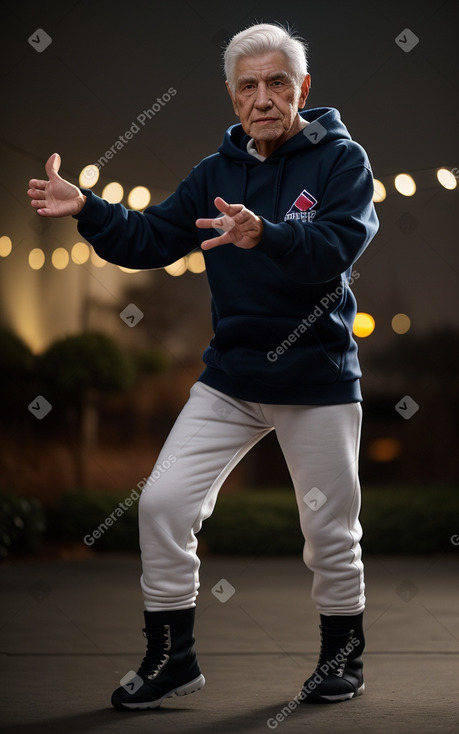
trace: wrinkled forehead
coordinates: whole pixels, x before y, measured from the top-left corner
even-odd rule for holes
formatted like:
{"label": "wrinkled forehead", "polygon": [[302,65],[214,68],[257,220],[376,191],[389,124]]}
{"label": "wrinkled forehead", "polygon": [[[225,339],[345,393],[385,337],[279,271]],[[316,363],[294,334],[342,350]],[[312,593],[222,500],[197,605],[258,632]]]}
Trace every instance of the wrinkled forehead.
{"label": "wrinkled forehead", "polygon": [[294,81],[294,74],[288,59],[283,52],[278,51],[257,55],[253,55],[241,57],[236,63],[235,68],[235,79],[237,87],[243,83],[261,81],[269,81],[275,78],[282,79],[289,81]]}

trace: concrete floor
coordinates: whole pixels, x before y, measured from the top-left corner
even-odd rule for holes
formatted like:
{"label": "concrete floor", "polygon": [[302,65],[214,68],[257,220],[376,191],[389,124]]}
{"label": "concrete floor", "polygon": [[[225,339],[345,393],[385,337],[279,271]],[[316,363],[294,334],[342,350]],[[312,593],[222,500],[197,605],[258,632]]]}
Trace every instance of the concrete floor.
{"label": "concrete floor", "polygon": [[[387,557],[366,558],[367,597],[365,671],[366,693],[348,702],[330,705],[287,707],[315,666],[319,645],[318,616],[310,599],[311,575],[299,558],[249,558],[203,557],[196,627],[197,650],[206,685],[202,691],[186,697],[166,700],[158,711],[120,712],[110,706],[110,694],[128,670],[136,670],[144,653],[142,602],[139,587],[140,562],[136,556],[97,556],[78,560],[8,561],[0,567],[2,602],[0,616],[2,674],[1,731],[5,734],[55,734],[93,732],[98,734],[163,733],[209,734],[233,732],[309,732],[316,734],[454,733],[459,731],[459,645],[458,558],[451,556]],[[236,591],[225,602],[211,591],[215,585],[229,590],[228,581]]]}

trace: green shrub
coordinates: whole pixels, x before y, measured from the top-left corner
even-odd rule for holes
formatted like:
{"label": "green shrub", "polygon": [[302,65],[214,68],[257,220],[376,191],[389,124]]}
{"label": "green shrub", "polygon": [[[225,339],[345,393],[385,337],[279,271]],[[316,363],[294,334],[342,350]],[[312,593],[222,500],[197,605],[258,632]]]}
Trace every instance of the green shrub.
{"label": "green shrub", "polygon": [[459,487],[423,485],[403,486],[394,485],[390,486],[373,487],[363,490],[361,520],[364,531],[362,542],[363,549],[370,553],[410,553],[453,551],[455,547],[451,542],[451,537],[459,534]]}
{"label": "green shrub", "polygon": [[[139,551],[138,536],[137,501],[131,491],[126,493],[106,493],[85,491],[68,493],[61,496],[55,504],[48,510],[49,522],[49,539],[62,541],[81,542],[97,551]],[[105,528],[101,526],[112,514],[112,523]],[[130,508],[122,504],[130,497],[134,500]],[[93,533],[100,527],[100,537],[94,537]]]}
{"label": "green shrub", "polygon": [[[409,486],[363,488],[361,519],[364,531],[362,546],[366,553],[398,553],[407,554],[454,551],[455,547],[451,542],[451,537],[459,534],[459,487]],[[225,554],[286,554],[302,552],[303,539],[299,526],[297,509],[293,490],[260,490],[223,494],[219,497],[214,513],[204,524],[200,536],[204,538],[211,552]]]}
{"label": "green shrub", "polygon": [[[451,542],[451,536],[459,536],[459,488],[443,486],[417,486],[364,487],[361,520],[364,530],[362,545],[365,552],[410,554],[434,552],[458,552]],[[234,555],[273,555],[302,554],[303,541],[293,489],[247,490],[220,494],[214,513],[204,524],[198,538],[211,553]],[[93,533],[116,508],[129,497],[129,493],[76,492],[62,496],[49,512],[50,536],[55,539],[84,542],[84,537]],[[138,551],[137,500],[90,546],[97,551]]]}
{"label": "green shrub", "polygon": [[78,403],[85,390],[94,390],[104,393],[115,393],[129,390],[135,379],[136,374],[133,362],[129,355],[108,335],[96,332],[86,332],[76,335],[65,337],[54,342],[40,358],[39,367],[44,380],[49,384],[49,389],[66,396],[67,400]]}
{"label": "green shrub", "polygon": [[225,494],[220,494],[213,515],[205,521],[198,537],[204,539],[210,551],[217,554],[231,554],[280,555],[301,553],[304,542],[299,523],[297,507],[293,490],[272,490],[244,491]]}
{"label": "green shrub", "polygon": [[42,505],[35,499],[29,499],[17,494],[0,494],[0,558],[6,558],[12,555],[38,550],[42,542],[46,528],[45,515]]}

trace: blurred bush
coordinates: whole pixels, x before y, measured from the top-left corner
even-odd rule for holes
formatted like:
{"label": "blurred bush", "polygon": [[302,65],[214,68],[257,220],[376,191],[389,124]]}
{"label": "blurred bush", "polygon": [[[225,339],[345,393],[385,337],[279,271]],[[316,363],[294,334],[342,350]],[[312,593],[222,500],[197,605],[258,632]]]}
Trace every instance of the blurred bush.
{"label": "blurred bush", "polygon": [[10,556],[28,552],[37,551],[40,547],[46,531],[45,513],[41,504],[36,499],[29,499],[16,494],[0,494],[0,558],[6,558]]}
{"label": "blurred bush", "polygon": [[109,336],[96,332],[87,332],[73,336],[65,337],[54,342],[40,358],[40,370],[49,386],[49,390],[65,396],[69,402],[79,404],[86,391],[93,390],[108,393],[128,390],[133,384],[136,375],[134,365],[126,352]]}
{"label": "blurred bush", "polygon": [[445,485],[391,485],[382,487],[373,487],[363,490],[361,520],[364,531],[362,546],[364,550],[370,553],[420,553],[458,551],[451,541],[453,535],[459,536],[459,486]]}
{"label": "blurred bush", "polygon": [[33,379],[35,359],[27,344],[11,330],[4,328],[0,328],[0,395],[1,403],[0,422],[10,427],[12,418],[17,422],[17,405],[30,394],[33,398]]}
{"label": "blurred bush", "polygon": [[[443,486],[413,486],[368,487],[363,490],[362,508],[360,517],[364,532],[362,544],[365,553],[398,553],[407,554],[454,551],[455,547],[451,542],[451,537],[459,534],[459,487]],[[269,490],[265,491],[248,491],[221,495],[213,515],[204,523],[201,535],[206,541],[211,552],[226,554],[284,554],[302,552],[303,541],[300,529],[293,490]]]}
{"label": "blurred bush", "polygon": [[[125,493],[108,493],[81,491],[63,495],[45,511],[38,502],[16,495],[0,495],[0,556],[5,557],[18,553],[38,550],[46,530],[47,539],[61,543],[81,543],[96,551],[139,552],[137,499],[132,490]],[[405,486],[367,487],[363,493],[361,520],[364,530],[362,544],[364,552],[409,554],[458,551],[450,538],[459,536],[459,487]],[[204,524],[198,537],[207,552],[225,555],[275,555],[302,554],[303,542],[293,490],[277,489],[221,493],[214,513]],[[111,515],[112,521],[104,530],[103,525]],[[133,504],[128,508],[125,500],[130,497]],[[100,538],[92,535],[99,528]]]}
{"label": "blurred bush", "polygon": [[[137,502],[132,495],[133,504],[129,507],[120,505],[132,494],[130,493],[107,493],[84,491],[72,492],[61,496],[48,510],[48,536],[50,540],[64,542],[73,542],[78,541],[97,551],[139,551],[138,535]],[[112,514],[113,524],[109,525],[101,534],[100,538],[88,538]],[[88,542],[84,541],[85,536]]]}
{"label": "blurred bush", "polygon": [[218,554],[251,555],[272,555],[301,554],[304,542],[299,523],[298,512],[293,490],[255,490],[220,494],[213,515],[205,521],[198,537],[204,539],[210,552]]}

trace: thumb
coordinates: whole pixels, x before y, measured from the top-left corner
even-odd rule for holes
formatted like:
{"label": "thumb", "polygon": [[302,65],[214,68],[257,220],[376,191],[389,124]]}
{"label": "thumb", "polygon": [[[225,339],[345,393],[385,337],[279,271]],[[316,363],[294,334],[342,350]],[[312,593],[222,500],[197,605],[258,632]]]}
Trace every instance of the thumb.
{"label": "thumb", "polygon": [[45,165],[45,170],[49,178],[50,179],[56,175],[57,175],[61,164],[61,156],[57,153],[55,153],[50,156]]}

